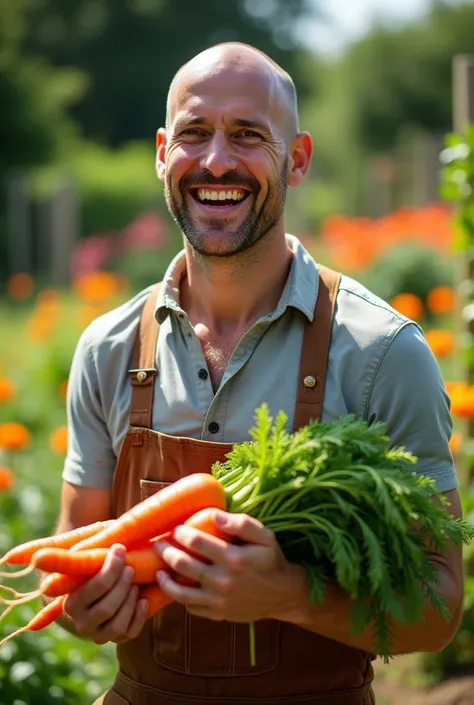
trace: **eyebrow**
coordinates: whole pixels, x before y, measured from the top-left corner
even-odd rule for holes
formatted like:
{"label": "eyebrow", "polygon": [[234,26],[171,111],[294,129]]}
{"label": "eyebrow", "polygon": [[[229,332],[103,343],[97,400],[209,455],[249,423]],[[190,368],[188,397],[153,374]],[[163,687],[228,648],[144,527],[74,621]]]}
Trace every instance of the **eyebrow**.
{"label": "eyebrow", "polygon": [[[173,127],[175,133],[188,127],[191,127],[201,125],[210,125],[209,121],[205,116],[189,117],[184,116],[177,120]],[[232,122],[233,125],[239,127],[243,127],[251,129],[257,129],[268,134],[272,134],[269,126],[262,122],[240,118],[235,118]]]}

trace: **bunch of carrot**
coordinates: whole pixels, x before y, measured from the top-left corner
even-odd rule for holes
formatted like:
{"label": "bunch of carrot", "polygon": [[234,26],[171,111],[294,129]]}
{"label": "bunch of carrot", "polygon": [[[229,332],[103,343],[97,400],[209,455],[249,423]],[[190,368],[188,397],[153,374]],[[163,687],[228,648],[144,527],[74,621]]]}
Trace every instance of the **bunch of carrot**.
{"label": "bunch of carrot", "polygon": [[213,535],[225,538],[214,520],[214,509],[226,509],[227,503],[225,492],[221,484],[212,475],[197,473],[180,480],[144,500],[116,519],[93,524],[63,533],[24,543],[10,550],[0,559],[0,563],[12,566],[27,565],[25,569],[15,572],[1,572],[0,577],[20,578],[38,569],[46,574],[38,590],[22,594],[5,586],[0,587],[15,594],[15,599],[0,599],[9,608],[2,614],[1,619],[15,606],[42,596],[53,599],[25,626],[4,638],[0,643],[0,648],[10,639],[23,631],[37,631],[46,627],[61,616],[66,596],[75,590],[100,570],[112,545],[121,543],[127,549],[125,563],[134,569],[133,583],[140,586],[139,597],[147,599],[149,619],[171,601],[160,589],[156,581],[157,571],[167,568],[152,546],[156,540],[165,538],[172,543],[174,528],[183,523]]}

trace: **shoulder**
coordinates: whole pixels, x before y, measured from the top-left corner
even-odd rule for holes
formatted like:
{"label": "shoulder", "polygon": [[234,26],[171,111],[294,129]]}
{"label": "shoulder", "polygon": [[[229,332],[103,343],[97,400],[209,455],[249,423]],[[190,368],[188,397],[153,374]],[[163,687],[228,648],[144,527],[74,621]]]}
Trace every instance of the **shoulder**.
{"label": "shoulder", "polygon": [[354,358],[361,359],[362,364],[374,366],[383,357],[396,338],[404,331],[403,338],[407,346],[411,337],[423,336],[422,332],[417,323],[400,314],[392,306],[352,278],[342,275],[337,297],[332,342],[336,354],[349,355]]}

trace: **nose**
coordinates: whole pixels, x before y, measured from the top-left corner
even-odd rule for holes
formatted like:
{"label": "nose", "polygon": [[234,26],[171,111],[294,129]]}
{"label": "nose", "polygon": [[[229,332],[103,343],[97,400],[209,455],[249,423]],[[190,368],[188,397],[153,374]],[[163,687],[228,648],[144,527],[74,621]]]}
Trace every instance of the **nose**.
{"label": "nose", "polygon": [[216,131],[211,139],[206,145],[205,154],[202,155],[200,166],[208,171],[218,178],[229,171],[235,170],[237,166],[237,162],[235,158],[232,154],[232,149],[225,135],[221,131]]}

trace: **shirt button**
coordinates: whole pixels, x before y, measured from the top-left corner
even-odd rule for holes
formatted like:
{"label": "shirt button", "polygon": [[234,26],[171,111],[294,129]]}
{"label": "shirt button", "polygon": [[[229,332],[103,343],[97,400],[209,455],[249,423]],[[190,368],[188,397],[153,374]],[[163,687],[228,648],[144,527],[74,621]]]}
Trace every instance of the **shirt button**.
{"label": "shirt button", "polygon": [[218,423],[213,421],[213,422],[210,423],[208,427],[209,432],[213,434],[217,433],[219,430],[219,425]]}
{"label": "shirt button", "polygon": [[199,378],[202,380],[206,380],[208,377],[208,373],[206,369],[205,368],[201,368],[198,373]]}

